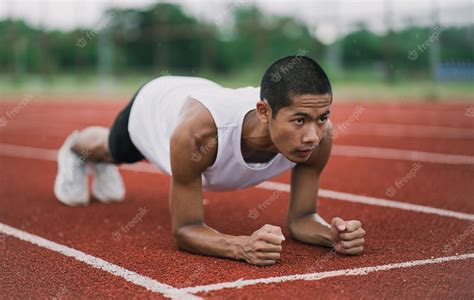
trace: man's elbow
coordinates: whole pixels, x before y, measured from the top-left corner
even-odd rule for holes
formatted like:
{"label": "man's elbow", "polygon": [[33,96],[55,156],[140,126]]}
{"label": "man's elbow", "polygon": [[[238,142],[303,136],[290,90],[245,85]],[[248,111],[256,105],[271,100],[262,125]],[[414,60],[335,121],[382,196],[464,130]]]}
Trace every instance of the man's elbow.
{"label": "man's elbow", "polygon": [[286,219],[286,223],[287,227],[291,234],[291,230],[294,230],[295,227],[299,225],[297,224],[306,216],[312,213],[313,212],[308,212],[310,213],[301,213],[297,214],[293,213],[288,213]]}
{"label": "man's elbow", "polygon": [[200,226],[202,224],[187,224],[189,225],[177,226],[173,226],[172,231],[172,233],[173,239],[177,247],[182,250],[189,250],[189,242],[192,240],[193,234],[196,228],[196,226]]}
{"label": "man's elbow", "polygon": [[286,223],[287,228],[290,235],[290,236],[294,238],[295,236],[295,222],[296,222],[295,218],[287,218]]}
{"label": "man's elbow", "polygon": [[173,227],[172,232],[173,239],[177,247],[182,250],[186,250],[186,240],[188,239],[188,235],[186,226],[181,226],[179,227]]}
{"label": "man's elbow", "polygon": [[173,228],[172,231],[172,235],[174,242],[177,247],[181,249],[181,245],[183,240],[183,235],[181,231],[180,233],[180,228],[177,229]]}

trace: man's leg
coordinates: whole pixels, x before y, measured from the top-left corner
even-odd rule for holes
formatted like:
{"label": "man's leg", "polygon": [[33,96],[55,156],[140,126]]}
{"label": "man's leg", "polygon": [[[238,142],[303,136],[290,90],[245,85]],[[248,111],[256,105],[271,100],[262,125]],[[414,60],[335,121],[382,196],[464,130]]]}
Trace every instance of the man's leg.
{"label": "man's leg", "polygon": [[[110,130],[106,127],[92,126],[86,128],[81,131],[72,133],[66,140],[59,152],[58,159],[58,174],[55,184],[55,193],[57,198],[63,203],[70,206],[85,205],[89,204],[89,193],[87,181],[87,169],[89,165],[94,176],[92,187],[92,193],[97,200],[106,203],[122,201],[125,195],[125,188],[121,177],[109,148]],[[117,132],[117,125],[113,131]],[[115,148],[118,143],[116,141]]]}
{"label": "man's leg", "polygon": [[85,159],[94,162],[115,163],[110,152],[108,143],[109,137],[110,129],[108,128],[97,126],[92,126],[84,129],[78,133],[78,137],[72,145],[71,148],[75,153],[81,156]]}
{"label": "man's leg", "polygon": [[58,153],[58,174],[56,178],[54,190],[57,198],[66,205],[87,205],[89,201],[89,192],[87,182],[87,166],[91,167],[94,177],[92,188],[92,194],[102,203],[123,201],[125,194],[125,188],[116,164],[137,162],[145,158],[132,142],[128,129],[128,124],[131,111],[137,92],[127,106],[119,113],[110,129],[98,126],[88,127],[79,132],[73,132],[66,140]]}

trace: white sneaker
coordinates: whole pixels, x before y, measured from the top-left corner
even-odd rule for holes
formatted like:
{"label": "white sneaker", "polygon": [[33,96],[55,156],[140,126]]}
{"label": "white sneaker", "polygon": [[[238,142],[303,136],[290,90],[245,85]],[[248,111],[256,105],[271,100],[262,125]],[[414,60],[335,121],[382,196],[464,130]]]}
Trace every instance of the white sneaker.
{"label": "white sneaker", "polygon": [[89,203],[89,195],[87,177],[86,159],[87,159],[86,155],[81,156],[71,150],[72,145],[78,136],[78,132],[74,131],[65,141],[58,153],[58,171],[54,187],[54,191],[55,195],[59,201],[69,206],[86,205]]}
{"label": "white sneaker", "polygon": [[91,168],[94,174],[94,177],[92,187],[92,194],[100,201],[105,203],[114,202],[119,202],[124,200],[125,194],[125,189],[123,181],[118,169],[115,165],[108,163],[91,163]]}

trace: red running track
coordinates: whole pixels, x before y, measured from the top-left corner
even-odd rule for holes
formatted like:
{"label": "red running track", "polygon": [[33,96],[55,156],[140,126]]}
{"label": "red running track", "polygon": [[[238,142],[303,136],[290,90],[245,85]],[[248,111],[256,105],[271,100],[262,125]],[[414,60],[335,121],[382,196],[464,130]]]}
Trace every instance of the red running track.
{"label": "red running track", "polygon": [[[55,200],[52,190],[56,169],[55,163],[51,160],[0,155],[0,222],[21,230],[81,251],[176,288],[192,287],[246,279],[256,279],[385,265],[474,253],[474,223],[468,220],[371,205],[342,201],[321,197],[318,206],[319,213],[327,220],[337,215],[347,219],[361,219],[368,233],[366,250],[363,255],[352,257],[336,256],[327,249],[301,244],[289,238],[285,241],[281,263],[267,268],[254,267],[241,262],[193,255],[176,249],[171,238],[168,202],[169,178],[163,175],[143,172],[122,171],[127,188],[127,199],[123,203],[106,205],[95,202],[84,208],[65,207]],[[201,298],[313,298],[317,296],[336,298],[473,298],[474,263],[472,258],[460,260],[375,272],[366,275],[330,277],[312,281],[296,280],[279,283],[261,284],[196,293]],[[324,189],[369,196],[474,215],[472,178],[474,170],[473,164],[441,164],[424,162],[419,172],[389,197],[385,191],[411,170],[413,161],[332,156],[320,184]],[[154,293],[118,277],[61,254],[3,234],[0,238],[1,259],[0,278],[0,294],[7,298],[82,297],[131,297],[162,298],[161,293]],[[30,103],[12,117],[6,114],[19,106],[17,101],[0,104],[0,117],[6,117],[6,125],[0,128],[0,149],[5,144],[56,150],[70,131],[94,124],[108,126],[124,103],[40,102]],[[289,196],[287,192],[278,193],[278,198],[264,209],[258,208],[274,191],[257,188],[248,188],[240,191],[221,193],[204,193],[206,222],[217,230],[230,234],[249,234],[266,223],[280,226],[288,238],[284,222]],[[347,122],[360,104],[335,104],[332,117],[335,125],[346,123],[346,129],[361,123],[433,126],[462,131],[474,129],[474,119],[465,114],[468,104],[367,104],[358,120]],[[403,137],[350,133],[343,130],[335,142],[341,145],[368,146],[474,156],[473,138]],[[139,213],[140,209],[147,211],[141,220],[127,232],[120,229]],[[288,172],[271,180],[288,184]],[[258,218],[250,218],[248,212],[256,208],[259,213]]]}

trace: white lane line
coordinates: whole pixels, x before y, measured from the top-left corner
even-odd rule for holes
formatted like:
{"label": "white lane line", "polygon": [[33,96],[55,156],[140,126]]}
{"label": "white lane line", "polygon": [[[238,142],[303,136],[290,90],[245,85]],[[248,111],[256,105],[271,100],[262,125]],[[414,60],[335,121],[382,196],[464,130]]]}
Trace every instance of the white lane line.
{"label": "white lane line", "polygon": [[0,144],[0,155],[6,156],[35,159],[54,161],[56,161],[57,157],[57,150],[55,150],[40,148],[24,146],[16,145],[4,144]]}
{"label": "white lane line", "polygon": [[[469,258],[473,258],[474,254],[468,254],[466,255],[456,256],[419,261],[415,261],[397,264],[379,266],[326,272],[275,277],[251,280],[240,280],[233,282],[222,283],[170,290],[165,296],[173,298],[179,298],[194,297],[187,293],[195,293],[215,290],[227,288],[231,288],[262,283],[275,283],[287,281],[302,280],[316,280],[328,277],[358,275],[364,275],[371,272],[396,268],[414,267],[412,266]],[[470,221],[474,220],[474,215],[445,210],[376,198],[337,192],[328,190],[320,189],[320,196],[338,200],[354,202],[372,205],[385,206],[400,209],[452,217]],[[5,146],[0,144],[0,155],[55,161],[56,159],[56,151],[45,149],[10,145]],[[139,163],[132,165],[125,165],[121,168],[131,171],[150,173],[161,173],[158,169],[147,163]],[[289,192],[291,186],[284,183],[272,182],[268,181],[255,186],[261,188]],[[0,232],[6,233],[0,225]]]}
{"label": "white lane line", "polygon": [[[446,154],[409,150],[386,148],[367,147],[363,146],[339,145],[334,145],[332,149],[331,155],[336,156],[380,159],[401,160],[431,163],[450,164],[459,164],[474,165],[474,156]],[[0,144],[0,155],[14,156],[17,152],[19,157],[34,155],[34,152],[38,151],[42,153],[45,151],[51,151],[44,155],[49,157],[56,156],[56,150],[47,149],[23,146],[7,144]]]}
{"label": "white lane line", "polygon": [[[376,206],[387,207],[421,213],[432,214],[440,216],[457,218],[463,220],[474,221],[474,214],[471,214],[443,209],[420,205],[401,202],[379,198],[353,194],[323,189],[319,189],[319,196],[330,199],[357,203]],[[52,161],[56,161],[56,150],[28,147],[12,145],[0,144],[0,155]],[[148,163],[141,162],[134,164],[120,166],[119,168],[130,171],[158,174],[162,173],[155,167]],[[255,186],[255,188],[260,188],[270,190],[276,190],[284,192],[290,192],[290,185],[286,183],[282,183],[269,181],[265,181]]]}
{"label": "white lane line", "polygon": [[104,271],[153,292],[162,294],[166,297],[175,299],[179,298],[188,297],[198,299],[200,299],[184,292],[179,289],[166,284],[161,283],[149,277],[141,275],[137,273],[124,268],[83,252],[46,239],[41,237],[15,228],[2,223],[0,223],[0,233],[2,233],[17,238],[21,240],[75,259],[93,267]]}
{"label": "white lane line", "polygon": [[452,164],[459,164],[474,165],[474,156],[446,154],[408,150],[385,148],[367,147],[363,146],[341,145],[334,145],[330,155],[351,157],[370,158],[380,159],[403,160],[429,163]]}
{"label": "white lane line", "polygon": [[383,123],[354,123],[349,126],[343,127],[341,124],[341,129],[338,130],[338,125],[335,123],[336,132],[342,135],[368,135],[373,136],[396,137],[414,137],[431,138],[454,139],[474,139],[474,132],[473,128],[452,127],[448,127],[424,125],[389,124]]}
{"label": "white lane line", "polygon": [[326,278],[345,276],[362,276],[374,272],[384,271],[396,269],[410,268],[418,266],[443,263],[452,261],[465,260],[474,258],[474,253],[463,254],[463,255],[443,257],[421,260],[417,260],[398,263],[388,264],[375,266],[338,270],[314,273],[300,274],[284,276],[245,280],[241,279],[236,281],[205,285],[186,288],[181,288],[181,290],[193,294],[197,293],[208,292],[231,288],[239,288],[252,285],[261,284],[267,284],[288,282],[302,280],[309,281],[320,280]]}
{"label": "white lane line", "polygon": [[[349,126],[344,126],[343,122],[334,122],[335,126],[335,134],[346,136],[350,135],[367,136],[396,137],[413,137],[443,139],[474,139],[474,129],[465,127],[453,127],[422,125],[413,125],[389,123],[354,123]],[[57,121],[53,123],[48,123],[44,120],[38,119],[39,120],[29,118],[27,119],[19,119],[11,120],[6,127],[0,127],[0,132],[4,133],[20,135],[26,135],[31,134],[25,129],[32,128],[39,128],[47,131],[48,136],[66,135],[70,130],[67,128],[83,128],[92,122],[82,118],[74,122],[67,120]],[[51,132],[54,134],[49,134]]]}
{"label": "white lane line", "polygon": [[[401,202],[379,198],[334,191],[332,190],[320,189],[318,195],[322,197],[330,199],[376,206],[387,207],[421,213],[431,214],[446,217],[451,217],[463,220],[474,221],[474,214],[471,214],[443,209],[420,205]],[[256,186],[257,187],[270,190],[277,190],[283,192],[290,192],[291,185],[284,183],[265,181]]]}

